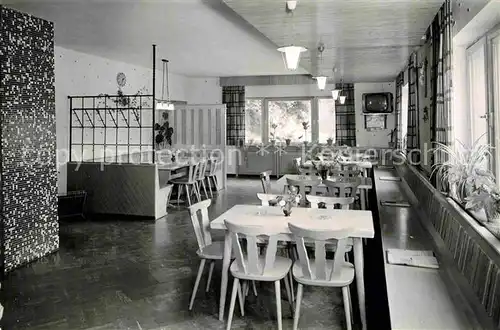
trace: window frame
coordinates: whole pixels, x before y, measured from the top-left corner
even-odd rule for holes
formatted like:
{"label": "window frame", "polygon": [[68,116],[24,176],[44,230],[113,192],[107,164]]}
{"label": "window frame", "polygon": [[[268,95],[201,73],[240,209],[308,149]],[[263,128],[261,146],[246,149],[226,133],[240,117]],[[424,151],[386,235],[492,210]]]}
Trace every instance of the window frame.
{"label": "window frame", "polygon": [[[260,100],[261,102],[261,126],[260,130],[261,136],[261,143],[267,143],[262,139],[264,135],[264,127],[266,126],[264,122],[265,118],[264,107],[264,98],[254,97],[246,97],[245,100],[245,105],[247,100]],[[247,144],[246,137],[245,135],[244,143],[245,145]],[[246,121],[245,123],[245,132],[246,130]],[[245,122],[246,120],[246,113],[245,114]],[[245,106],[245,110],[246,112],[246,107]]]}
{"label": "window frame", "polygon": [[[491,167],[497,179],[500,175],[500,125],[500,53],[500,24],[496,26],[486,34],[486,64],[487,86],[487,98],[488,114],[491,119],[491,136],[492,138],[490,143],[494,149],[492,163]],[[494,57],[495,49],[498,53],[498,56]],[[500,186],[500,180],[496,179],[499,186]]]}

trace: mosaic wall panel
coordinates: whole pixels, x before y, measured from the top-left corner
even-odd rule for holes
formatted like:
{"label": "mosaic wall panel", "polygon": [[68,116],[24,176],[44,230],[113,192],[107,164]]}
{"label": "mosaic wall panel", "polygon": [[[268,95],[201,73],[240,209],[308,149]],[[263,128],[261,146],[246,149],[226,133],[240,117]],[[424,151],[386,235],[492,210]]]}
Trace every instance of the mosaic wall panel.
{"label": "mosaic wall panel", "polygon": [[1,188],[2,239],[3,265],[6,272],[58,249],[59,245],[57,207],[56,135],[54,70],[54,30],[53,23],[0,6],[0,106],[1,138],[0,142]]}

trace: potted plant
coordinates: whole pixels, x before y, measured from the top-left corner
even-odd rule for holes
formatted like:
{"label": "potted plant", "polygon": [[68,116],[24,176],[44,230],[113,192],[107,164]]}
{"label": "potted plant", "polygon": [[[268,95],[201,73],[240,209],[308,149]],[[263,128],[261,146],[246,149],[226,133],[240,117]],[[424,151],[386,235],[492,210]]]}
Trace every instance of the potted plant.
{"label": "potted plant", "polygon": [[390,136],[389,148],[394,149],[396,146],[396,141],[395,141],[397,137],[397,128],[393,128],[388,135],[389,136]]}
{"label": "potted plant", "polygon": [[445,156],[446,161],[442,163],[433,165],[433,169],[431,173],[431,177],[437,176],[438,182],[443,187],[449,187],[451,195],[455,199],[462,204],[466,204],[466,198],[473,195],[485,182],[494,181],[494,175],[489,171],[485,169],[491,156],[491,146],[482,144],[478,138],[469,148],[459,141],[457,149],[440,143],[435,143],[436,147],[431,150],[435,154],[440,153]]}
{"label": "potted plant", "polygon": [[479,221],[493,233],[495,237],[500,238],[500,192],[494,180],[490,180],[484,183],[469,196],[466,199],[466,209],[476,211],[476,215],[482,212],[485,216],[475,218]]}
{"label": "potted plant", "polygon": [[309,123],[305,121],[303,123],[302,121],[302,125],[304,130],[304,145],[307,145],[307,139],[306,141],[307,131],[309,127]]}
{"label": "potted plant", "polygon": [[331,137],[330,136],[327,140],[327,146],[331,147],[333,144],[333,138]]}
{"label": "potted plant", "polygon": [[287,217],[291,215],[292,209],[293,206],[297,206],[300,202],[302,195],[297,193],[297,188],[293,186],[291,186],[288,190],[286,196],[278,196],[277,198],[277,202],[280,207],[281,207],[285,217]]}
{"label": "potted plant", "polygon": [[287,147],[290,146],[291,142],[291,138],[290,134],[287,134],[285,140],[286,145]]}
{"label": "potted plant", "polygon": [[273,123],[271,124],[272,132],[270,133],[271,139],[271,141],[270,141],[272,145],[275,145],[276,141],[276,130],[278,126],[277,124]]}

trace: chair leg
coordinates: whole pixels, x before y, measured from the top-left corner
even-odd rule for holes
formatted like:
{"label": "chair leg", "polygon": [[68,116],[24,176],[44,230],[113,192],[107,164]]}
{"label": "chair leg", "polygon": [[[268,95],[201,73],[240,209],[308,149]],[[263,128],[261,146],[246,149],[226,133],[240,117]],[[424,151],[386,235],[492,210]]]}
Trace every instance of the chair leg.
{"label": "chair leg", "polygon": [[277,313],[278,329],[281,330],[282,330],[282,320],[281,301],[281,295],[280,286],[280,282],[279,280],[274,282],[275,283],[275,287],[276,303]]}
{"label": "chair leg", "polygon": [[210,285],[214,268],[215,264],[215,261],[211,261],[210,263],[209,274],[206,288],[206,292],[209,292]]}
{"label": "chair leg", "polygon": [[242,292],[242,288],[241,281],[238,286],[238,297],[240,309],[241,316],[244,316],[244,302],[245,298]]}
{"label": "chair leg", "polygon": [[293,324],[293,330],[297,330],[300,313],[301,302],[303,294],[303,285],[299,283],[298,285],[297,294],[297,299],[295,308],[295,312]]}
{"label": "chair leg", "polygon": [[189,206],[193,205],[191,203],[191,199],[190,194],[191,196],[192,190],[190,193],[189,188],[189,186],[188,185],[184,185],[186,192],[188,204]]}
{"label": "chair leg", "polygon": [[239,284],[239,280],[238,278],[234,278],[233,286],[232,291],[231,299],[230,303],[230,307],[228,317],[227,330],[231,329],[231,325],[234,312],[235,302]]}
{"label": "chair leg", "polygon": [[199,186],[198,182],[196,182],[198,181],[194,182],[193,186],[195,197],[197,198],[198,202],[201,202],[201,198]]}
{"label": "chair leg", "polygon": [[216,175],[215,175],[211,178],[213,178],[216,190],[218,191],[220,190],[218,180]]}
{"label": "chair leg", "polygon": [[248,296],[249,289],[248,282],[249,281],[244,281],[243,286],[243,293],[245,297]]}
{"label": "chair leg", "polygon": [[293,302],[291,294],[291,290],[289,281],[288,274],[283,279],[285,283],[285,285],[288,301],[290,306],[291,314],[293,315],[294,310],[293,306]]}
{"label": "chair leg", "polygon": [[252,285],[254,294],[257,298],[258,295],[256,287],[255,281],[252,281]]}
{"label": "chair leg", "polygon": [[176,187],[178,187],[177,200],[177,204],[179,207],[180,203],[180,197],[182,193],[182,185],[180,184]]}
{"label": "chair leg", "polygon": [[351,313],[349,303],[349,294],[348,290],[349,290],[347,286],[343,286],[342,289],[343,298],[346,321],[347,329],[350,330],[352,329],[351,320]]}
{"label": "chair leg", "polygon": [[292,302],[296,301],[295,300],[294,283],[294,281],[292,271],[290,271],[288,275],[289,277],[289,281],[291,290],[291,294]]}
{"label": "chair leg", "polygon": [[201,261],[199,267],[198,272],[193,290],[191,297],[189,308],[189,310],[192,310],[195,297],[197,292],[201,277],[203,272],[206,259],[201,259]]}
{"label": "chair leg", "polygon": [[350,312],[351,318],[351,324],[354,324],[354,320],[352,305],[351,295],[349,286],[347,286],[347,290],[349,301],[349,306],[351,313]]}
{"label": "chair leg", "polygon": [[208,198],[207,190],[206,189],[205,181],[204,179],[200,181],[201,186],[202,185],[204,192],[205,196]]}
{"label": "chair leg", "polygon": [[213,194],[211,182],[209,175],[208,177],[207,175],[206,179],[209,186],[209,190],[211,197],[212,198],[213,198]]}

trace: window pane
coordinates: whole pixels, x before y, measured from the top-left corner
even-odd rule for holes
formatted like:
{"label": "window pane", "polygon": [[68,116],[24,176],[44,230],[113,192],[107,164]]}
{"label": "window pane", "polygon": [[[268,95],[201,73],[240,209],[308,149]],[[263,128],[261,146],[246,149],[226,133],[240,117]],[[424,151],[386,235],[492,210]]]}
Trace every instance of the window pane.
{"label": "window pane", "polygon": [[329,138],[333,138],[333,144],[336,141],[335,136],[336,129],[335,125],[335,101],[331,98],[323,98],[318,100],[318,110],[319,142],[322,143],[326,143]]}
{"label": "window pane", "polygon": [[262,103],[263,103],[261,99],[247,99],[245,107],[245,143],[262,143]]}
{"label": "window pane", "polygon": [[487,134],[488,128],[488,124],[486,115],[487,111],[486,100],[486,88],[485,65],[485,54],[483,45],[479,44],[478,47],[473,47],[469,51],[469,92],[470,108],[472,111],[471,115],[472,127],[472,141],[480,140],[482,144],[488,143],[488,138]]}
{"label": "window pane", "polygon": [[[311,100],[281,100],[279,101],[268,101],[269,121],[269,140],[285,141],[285,139],[289,139],[293,142],[311,141],[311,129],[310,125],[311,117]],[[308,127],[305,138],[304,136],[303,122],[308,122]],[[276,128],[272,127],[276,124]]]}

